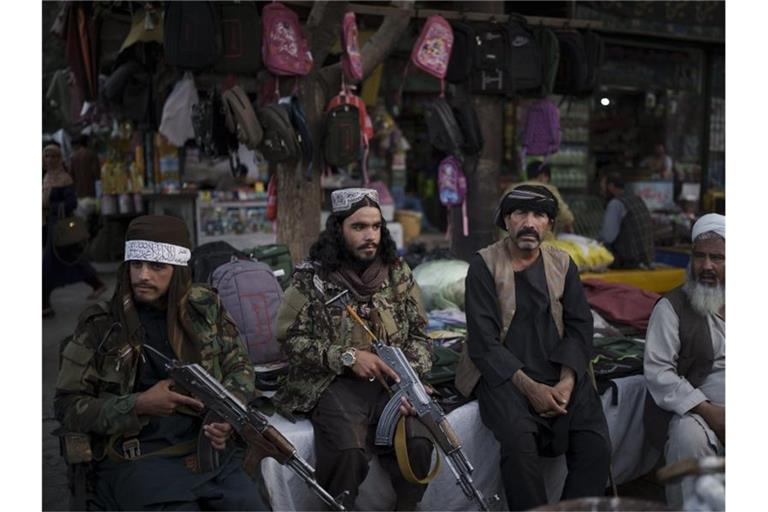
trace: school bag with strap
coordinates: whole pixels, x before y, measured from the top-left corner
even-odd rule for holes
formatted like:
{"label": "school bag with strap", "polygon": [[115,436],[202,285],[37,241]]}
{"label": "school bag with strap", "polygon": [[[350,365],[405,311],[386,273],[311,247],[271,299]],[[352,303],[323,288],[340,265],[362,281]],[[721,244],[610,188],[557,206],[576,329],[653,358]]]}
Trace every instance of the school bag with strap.
{"label": "school bag with strap", "polygon": [[215,89],[207,93],[200,91],[199,96],[199,102],[192,107],[192,120],[197,144],[203,153],[214,157],[229,156],[231,152],[237,149],[238,143],[236,135],[227,128],[225,110],[221,94]]}
{"label": "school bag with strap", "polygon": [[441,161],[438,168],[438,187],[440,203],[449,208],[457,206],[462,206],[462,227],[464,236],[468,236],[468,220],[466,200],[466,193],[467,189],[466,178],[463,172],[460,161],[455,156],[448,156]]}
{"label": "school bag with strap", "polygon": [[547,156],[558,152],[561,140],[559,108],[547,98],[533,101],[528,107],[525,127],[523,136],[522,157],[524,162],[526,156]]}
{"label": "school bag with strap", "polygon": [[264,135],[260,149],[265,158],[271,162],[281,162],[289,160],[294,160],[300,157],[301,151],[296,133],[290,120],[290,116],[285,106],[277,103],[271,103],[259,109],[258,115],[264,130]]}
{"label": "school bag with strap", "polygon": [[535,37],[524,17],[512,14],[505,26],[507,30],[509,47],[506,55],[508,60],[509,79],[506,91],[508,95],[514,95],[534,92],[538,92],[542,83],[542,63],[541,50]]}
{"label": "school bag with strap", "polygon": [[471,80],[471,89],[473,93],[495,95],[505,94],[511,86],[509,83],[511,79],[510,75],[508,54],[510,44],[508,38],[509,34],[506,26],[496,23],[483,23],[477,25],[475,29],[477,45],[475,45],[474,68],[470,76]]}
{"label": "school bag with strap", "polygon": [[216,268],[233,260],[244,259],[248,258],[247,254],[238,250],[228,243],[223,241],[216,241],[203,244],[195,248],[192,252],[189,264],[192,274],[192,282],[209,284],[212,275]]}
{"label": "school bag with strap", "polygon": [[261,46],[262,42],[262,28],[257,6],[255,2],[243,1],[239,2],[220,2],[221,16],[221,27],[223,48],[222,55],[214,67],[215,71],[222,73],[254,74],[262,68]]}
{"label": "school bag with strap", "polygon": [[589,72],[586,52],[581,34],[574,30],[556,30],[555,33],[558,39],[560,48],[560,57],[554,90],[555,94],[570,95],[578,94],[586,88]]}
{"label": "school bag with strap", "polygon": [[535,36],[541,49],[542,59],[542,83],[541,92],[544,97],[553,93],[560,59],[560,47],[558,39],[554,31],[546,27],[542,26],[534,30]]}
{"label": "school bag with strap", "polygon": [[602,394],[608,389],[613,389],[612,404],[618,406],[618,395],[616,385],[612,380],[633,375],[643,375],[644,343],[630,338],[620,337],[596,337],[593,341],[593,348],[591,362],[598,392]]}
{"label": "school bag with strap", "polygon": [[346,13],[342,21],[341,38],[341,46],[343,51],[341,59],[342,63],[342,69],[345,76],[350,82],[360,82],[363,78],[363,70],[361,57],[358,42],[358,29],[354,12],[351,11]]}
{"label": "school bag with strap", "polygon": [[167,2],[164,18],[164,50],[167,63],[172,66],[196,70],[210,68],[218,61],[222,53],[222,39],[219,7],[215,2],[205,1],[193,2]]}
{"label": "school bag with strap", "polygon": [[590,94],[596,88],[599,76],[599,71],[604,61],[605,45],[603,38],[588,29],[583,35],[583,39],[587,63],[587,74],[584,87],[580,90],[580,94]]}
{"label": "school bag with strap", "polygon": [[313,59],[305,36],[297,15],[281,3],[274,2],[265,5],[262,11],[263,34],[262,39],[262,57],[265,67],[273,74],[279,76],[305,76],[311,71],[313,64]]}
{"label": "school bag with strap", "polygon": [[434,15],[427,18],[426,22],[411,52],[411,61],[415,66],[440,80],[441,88],[441,97],[444,96],[444,81],[451,54],[454,39],[452,27],[442,16]]}
{"label": "school bag with strap", "polygon": [[276,338],[276,325],[277,315],[283,296],[283,292],[272,270],[266,263],[249,260],[238,260],[221,265],[213,273],[210,284],[216,289],[226,311],[231,315],[248,350],[251,361],[256,365],[285,359]]}
{"label": "school bag with strap", "polygon": [[426,109],[425,114],[429,141],[436,148],[444,153],[462,158],[462,151],[461,149],[464,144],[464,139],[461,130],[450,106],[444,98],[441,97],[434,100]]}
{"label": "school bag with strap", "polygon": [[480,153],[484,145],[484,140],[479,120],[472,101],[468,99],[461,101],[457,101],[454,97],[454,103],[452,108],[456,120],[461,130],[463,141],[461,148],[464,155],[476,155]]}
{"label": "school bag with strap", "polygon": [[305,175],[307,179],[311,178],[314,149],[311,134],[301,102],[297,96],[294,95],[281,98],[278,103],[286,108],[292,125],[295,130],[301,151],[302,161],[306,167],[306,171]]}
{"label": "school bag with strap", "polygon": [[474,60],[477,49],[478,42],[474,28],[470,24],[456,21],[451,23],[454,39],[449,62],[445,77],[446,80],[451,83],[462,83],[468,80],[472,72],[474,65]]}
{"label": "school bag with strap", "polygon": [[226,125],[229,131],[236,134],[239,141],[245,145],[250,149],[257,149],[261,142],[263,137],[263,130],[254,110],[251,102],[246,93],[240,86],[236,85],[222,93],[222,100],[224,104],[225,116]]}
{"label": "school bag with strap", "polygon": [[324,156],[326,164],[338,167],[348,165],[357,160],[361,160],[361,164],[364,185],[368,183],[367,162],[369,142],[373,136],[373,125],[362,99],[348,90],[342,81],[342,89],[338,95],[331,99],[326,108],[326,116],[324,142]]}
{"label": "school bag with strap", "polygon": [[255,247],[247,252],[251,258],[269,265],[284,290],[291,284],[291,279],[293,272],[293,265],[289,248],[284,244],[267,244]]}

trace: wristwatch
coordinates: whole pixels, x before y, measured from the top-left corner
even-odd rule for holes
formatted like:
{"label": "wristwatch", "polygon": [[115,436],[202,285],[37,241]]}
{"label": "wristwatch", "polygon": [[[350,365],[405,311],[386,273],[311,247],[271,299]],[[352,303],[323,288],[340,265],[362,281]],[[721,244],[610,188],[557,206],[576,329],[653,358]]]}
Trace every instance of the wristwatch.
{"label": "wristwatch", "polygon": [[357,350],[351,347],[341,354],[341,361],[344,366],[349,367],[353,366],[357,361]]}

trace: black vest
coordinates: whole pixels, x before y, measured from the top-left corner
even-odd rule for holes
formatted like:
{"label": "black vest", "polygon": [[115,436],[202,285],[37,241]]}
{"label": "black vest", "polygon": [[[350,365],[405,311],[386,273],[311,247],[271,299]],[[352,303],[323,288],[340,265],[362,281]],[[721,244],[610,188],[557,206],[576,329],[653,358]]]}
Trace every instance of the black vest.
{"label": "black vest", "polygon": [[613,266],[617,268],[636,268],[640,263],[649,264],[654,260],[653,227],[650,213],[642,199],[632,195],[626,195],[617,199],[622,202],[626,209],[626,214],[621,223],[619,233],[611,247],[616,260]]}
{"label": "black vest", "polygon": [[[686,379],[693,387],[699,387],[711,372],[714,362],[714,353],[712,339],[707,318],[694,311],[687,294],[679,287],[664,295],[670,302],[679,319],[679,336],[681,344],[678,356],[677,373]],[[671,411],[662,410],[655,402],[648,391],[646,397],[644,415],[644,424],[646,435],[650,442],[662,452],[667,438],[668,424],[673,414]]]}

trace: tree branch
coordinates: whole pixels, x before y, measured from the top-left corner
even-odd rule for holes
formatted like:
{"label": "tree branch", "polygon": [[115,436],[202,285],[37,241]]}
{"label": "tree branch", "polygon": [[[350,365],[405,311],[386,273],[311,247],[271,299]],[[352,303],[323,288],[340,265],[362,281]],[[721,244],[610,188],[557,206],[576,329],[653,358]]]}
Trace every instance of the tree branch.
{"label": "tree branch", "polygon": [[344,15],[347,10],[347,2],[339,2],[317,1],[313,6],[305,25],[309,44],[316,67],[320,69],[328,54],[330,49],[339,37],[341,23]]}

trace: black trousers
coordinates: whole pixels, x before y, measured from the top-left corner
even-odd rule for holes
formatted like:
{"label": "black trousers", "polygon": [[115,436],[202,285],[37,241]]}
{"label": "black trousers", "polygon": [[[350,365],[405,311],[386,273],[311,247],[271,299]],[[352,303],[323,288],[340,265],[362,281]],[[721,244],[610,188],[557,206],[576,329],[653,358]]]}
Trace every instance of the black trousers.
{"label": "black trousers", "polygon": [[553,419],[544,419],[538,416],[525,398],[510,381],[492,389],[482,378],[477,388],[481,417],[501,445],[500,468],[509,510],[527,510],[547,503],[546,487],[542,471],[542,456],[554,457],[565,453],[568,472],[560,500],[592,496],[603,496],[610,464],[611,447],[606,422],[598,395],[585,378],[577,384],[567,408],[569,414]]}
{"label": "black trousers", "polygon": [[[341,376],[336,379],[322,395],[310,417],[314,430],[318,482],[334,497],[345,491],[350,492],[344,499],[344,506],[349,509],[353,508],[360,486],[365,479],[369,469],[369,459],[378,454],[381,465],[389,475],[397,496],[396,510],[413,510],[426,490],[426,485],[412,484],[405,480],[400,471],[393,448],[374,446],[375,431],[378,420],[389,398],[387,392],[378,381],[371,382],[351,376]],[[432,446],[423,427],[413,418],[408,418],[406,422],[408,453],[413,471],[419,477],[425,476],[430,469]]]}

